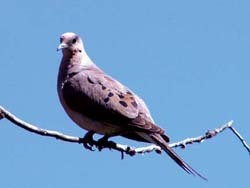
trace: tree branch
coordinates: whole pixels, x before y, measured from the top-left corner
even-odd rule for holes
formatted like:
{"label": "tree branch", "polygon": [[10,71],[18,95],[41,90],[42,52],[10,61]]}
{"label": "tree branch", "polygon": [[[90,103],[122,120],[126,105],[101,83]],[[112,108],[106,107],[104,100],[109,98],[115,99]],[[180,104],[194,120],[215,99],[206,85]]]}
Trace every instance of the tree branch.
{"label": "tree branch", "polygon": [[[57,139],[69,142],[84,144],[85,142],[86,141],[82,138],[73,136],[66,135],[56,131],[44,129],[42,129],[34,125],[28,123],[20,119],[5,109],[1,106],[0,107],[0,119],[5,118],[14,124],[28,131],[44,136],[53,137]],[[170,147],[174,148],[178,147],[185,148],[187,145],[195,143],[200,143],[206,140],[214,137],[218,134],[222,132],[227,129],[231,130],[237,137],[250,154],[250,148],[249,146],[244,139],[235,128],[232,127],[233,121],[230,121],[216,129],[207,131],[204,135],[192,138],[188,138],[179,142],[168,144],[171,146]],[[101,145],[101,148],[99,142],[97,141],[93,141],[93,145],[100,151],[105,148],[116,150],[122,153],[121,154],[122,159],[124,158],[124,154],[126,154],[132,156],[136,154],[141,154],[150,152],[154,151],[157,153],[161,153],[161,148],[158,146],[154,145],[150,145],[145,147],[135,148],[132,147],[127,145],[123,145],[110,141],[105,142],[105,145]]]}

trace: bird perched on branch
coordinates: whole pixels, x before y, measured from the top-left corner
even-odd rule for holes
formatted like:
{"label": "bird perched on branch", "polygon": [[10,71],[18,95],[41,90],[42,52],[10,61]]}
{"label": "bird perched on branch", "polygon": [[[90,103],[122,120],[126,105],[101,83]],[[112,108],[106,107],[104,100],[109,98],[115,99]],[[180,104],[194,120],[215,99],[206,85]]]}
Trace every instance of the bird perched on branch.
{"label": "bird perched on branch", "polygon": [[84,48],[82,39],[75,33],[67,32],[60,37],[60,45],[58,46],[58,50],[62,50],[63,57],[62,58],[59,70],[57,88],[61,103],[65,110],[72,120],[82,128],[88,131],[84,138],[86,142],[85,147],[91,149],[91,142],[93,139],[93,134],[97,133],[103,135],[99,142],[104,141],[113,136],[122,136],[134,140],[152,143],[159,146],[182,168],[187,172],[191,174],[197,175],[204,179],[206,179],[196,171],[182,159],[178,156],[168,144],[169,138],[160,127],[155,124],[149,110],[143,100],[125,86],[105,73],[90,60]]}

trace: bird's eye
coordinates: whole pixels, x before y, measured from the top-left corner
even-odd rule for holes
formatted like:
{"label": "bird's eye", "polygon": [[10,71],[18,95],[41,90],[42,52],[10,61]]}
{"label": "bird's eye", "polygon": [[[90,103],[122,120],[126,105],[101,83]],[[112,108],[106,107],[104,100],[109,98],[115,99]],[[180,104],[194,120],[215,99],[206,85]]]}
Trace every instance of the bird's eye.
{"label": "bird's eye", "polygon": [[73,44],[75,44],[77,40],[75,37],[72,41]]}

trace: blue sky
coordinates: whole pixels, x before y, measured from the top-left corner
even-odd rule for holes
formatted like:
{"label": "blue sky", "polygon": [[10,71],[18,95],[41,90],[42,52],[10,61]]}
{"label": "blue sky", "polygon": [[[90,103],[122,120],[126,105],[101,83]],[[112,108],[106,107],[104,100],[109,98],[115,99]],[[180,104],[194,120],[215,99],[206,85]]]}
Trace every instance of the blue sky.
{"label": "blue sky", "polygon": [[[40,127],[58,131],[75,136],[83,136],[85,132],[74,124],[67,116],[60,105],[56,90],[56,82],[61,53],[56,52],[60,35],[65,32],[72,31],[77,33],[83,38],[86,50],[93,61],[108,73],[132,89],[146,101],[156,122],[165,129],[172,142],[203,134],[206,130],[214,128],[232,119],[235,121],[235,126],[250,143],[249,119],[250,107],[249,71],[250,49],[250,1],[221,0],[201,1],[171,1],[165,0],[153,1],[123,1],[119,0],[93,1],[89,0],[79,1],[12,1],[1,2],[0,20],[1,46],[0,78],[1,82],[0,104],[21,118]],[[47,187],[114,187],[185,187],[244,187],[248,184],[250,161],[248,154],[234,135],[227,131],[213,139],[201,144],[193,145],[184,150],[175,149],[188,163],[208,178],[208,182],[186,174],[167,155],[147,154],[130,157],[120,160],[120,154],[114,151],[92,152],[84,150],[82,146],[36,135],[19,128],[3,120],[0,127],[1,156],[0,161],[0,187]],[[125,139],[115,138],[119,143],[137,145],[139,144]]]}

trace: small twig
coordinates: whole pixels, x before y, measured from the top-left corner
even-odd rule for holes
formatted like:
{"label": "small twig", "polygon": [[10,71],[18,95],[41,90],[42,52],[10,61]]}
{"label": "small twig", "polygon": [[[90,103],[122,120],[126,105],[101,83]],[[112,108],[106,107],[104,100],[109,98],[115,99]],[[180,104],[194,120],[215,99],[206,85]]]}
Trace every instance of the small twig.
{"label": "small twig", "polygon": [[[85,143],[83,138],[66,135],[59,132],[50,130],[42,129],[36,126],[23,121],[5,109],[1,106],[0,107],[0,119],[5,118],[12,122],[14,124],[24,129],[37,134],[44,136],[53,137],[57,139],[69,142],[77,143],[81,144]],[[216,129],[212,130],[206,132],[205,135],[192,138],[188,138],[182,141],[170,144],[169,144],[171,148],[180,147],[185,148],[187,144],[200,143],[215,136],[219,133],[223,132],[224,130],[228,128],[233,131],[233,132],[240,140],[248,151],[250,154],[250,150],[248,145],[241,135],[232,127],[233,121],[229,121],[229,122]],[[142,154],[154,151],[157,153],[161,153],[161,148],[158,146],[154,145],[150,145],[145,147],[135,148],[125,145],[123,145],[116,143],[112,141],[109,141],[104,145],[100,149],[97,141],[94,141],[94,145],[100,150],[106,148],[116,150],[122,153],[122,160],[124,157],[124,153],[128,155],[132,156],[136,154]]]}
{"label": "small twig", "polygon": [[226,129],[232,127],[233,122],[232,120],[223,125],[218,128],[217,128],[213,130],[208,130],[205,134],[205,135],[192,138],[188,138],[182,141],[170,144],[170,145],[172,148],[179,147],[185,148],[187,146],[185,145],[196,143],[200,143],[208,139],[212,138],[217,135],[217,134],[222,132]]}
{"label": "small twig", "polygon": [[231,131],[235,134],[242,143],[245,148],[246,148],[249,153],[250,156],[250,148],[244,139],[234,127],[231,126],[229,127]]}

